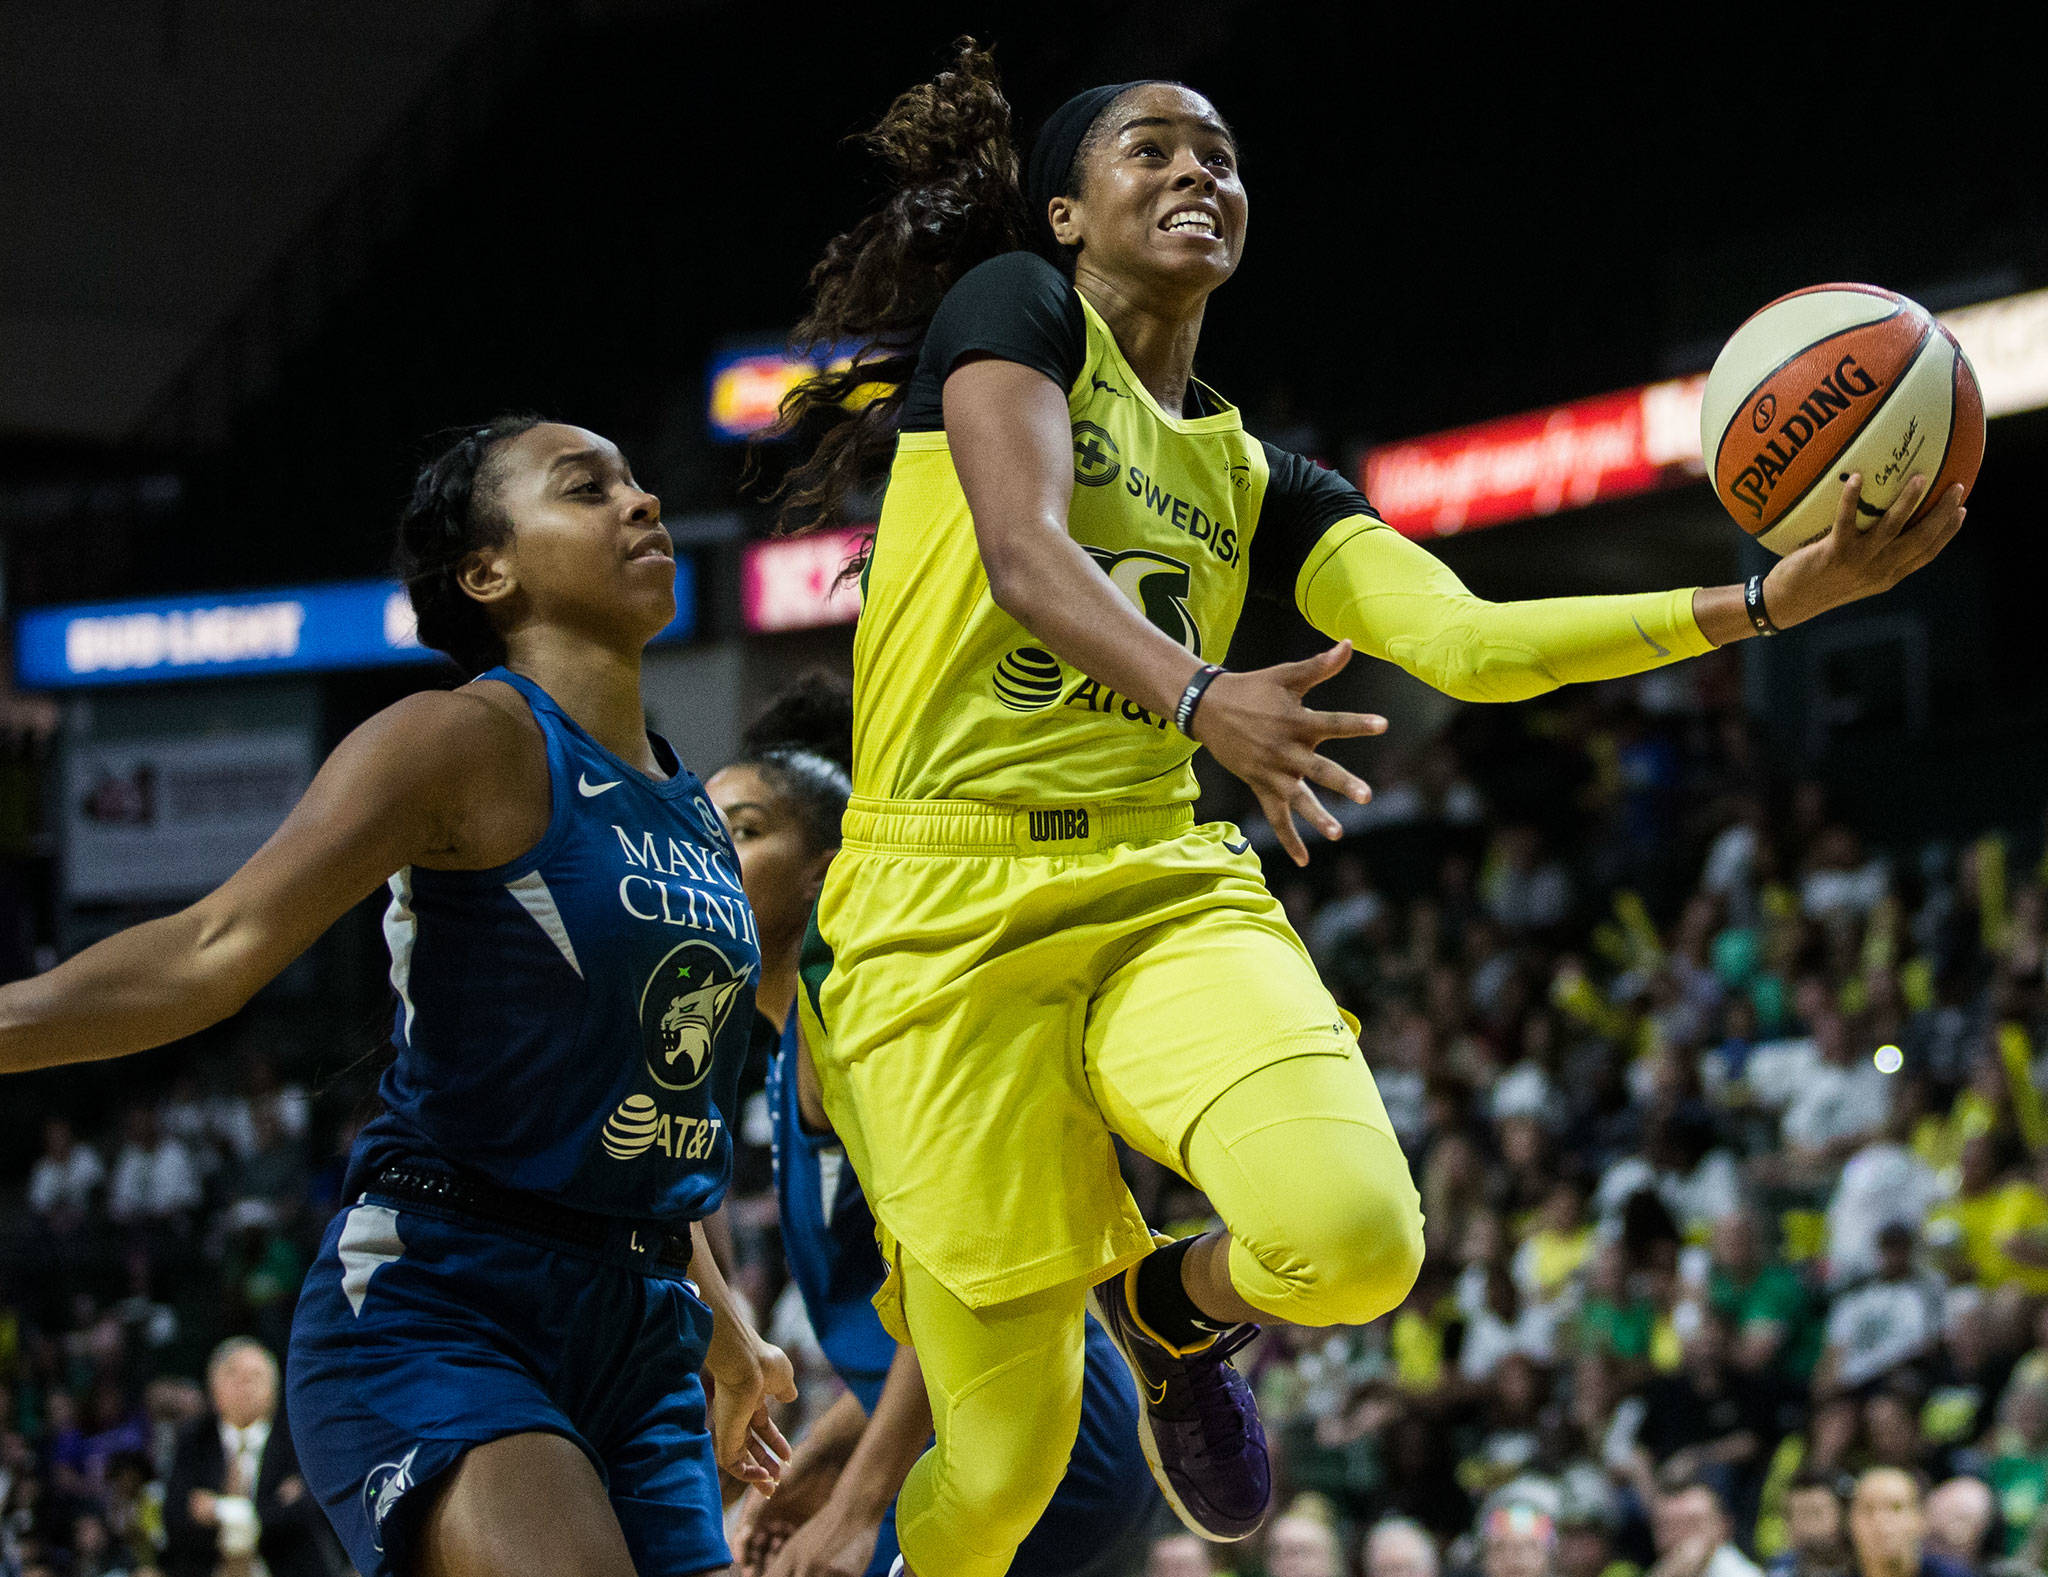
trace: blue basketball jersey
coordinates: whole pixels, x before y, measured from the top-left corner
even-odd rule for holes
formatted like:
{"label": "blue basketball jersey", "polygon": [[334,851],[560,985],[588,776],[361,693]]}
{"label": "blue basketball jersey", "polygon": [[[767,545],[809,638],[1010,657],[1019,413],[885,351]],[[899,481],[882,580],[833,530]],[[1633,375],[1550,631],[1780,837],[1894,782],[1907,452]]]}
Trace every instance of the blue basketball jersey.
{"label": "blue basketball jersey", "polygon": [[547,831],[527,854],[493,871],[444,871],[410,867],[394,875],[384,927],[398,1002],[392,1036],[398,1056],[379,1084],[383,1110],[365,1129],[352,1158],[350,1194],[395,1159],[437,1159],[580,1210],[646,1220],[693,1220],[716,1208],[729,1178],[733,1145],[727,1128],[754,1015],[759,941],[728,836],[700,784],[659,737],[649,736],[670,778],[656,782],[607,751],[530,680],[499,667],[480,677],[509,683],[525,698],[545,739],[552,805]]}
{"label": "blue basketball jersey", "polygon": [[774,1169],[784,1254],[821,1348],[837,1374],[871,1415],[877,1403],[897,1348],[869,1301],[884,1280],[885,1268],[875,1240],[875,1224],[856,1175],[836,1137],[807,1131],[801,1119],[795,1058],[800,1055],[797,1014],[792,1009],[768,1073]]}

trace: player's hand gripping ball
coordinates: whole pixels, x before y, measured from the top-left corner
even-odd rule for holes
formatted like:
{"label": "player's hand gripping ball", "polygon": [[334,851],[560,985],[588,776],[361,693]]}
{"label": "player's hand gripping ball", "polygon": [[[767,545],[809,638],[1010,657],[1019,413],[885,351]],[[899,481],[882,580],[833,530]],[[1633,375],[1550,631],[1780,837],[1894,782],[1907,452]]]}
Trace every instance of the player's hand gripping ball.
{"label": "player's hand gripping ball", "polygon": [[1825,536],[1835,523],[1842,487],[1853,473],[1861,478],[1856,524],[1866,529],[1886,516],[1916,474],[1929,482],[1905,531],[1940,505],[1956,483],[1967,493],[1978,472],[1986,443],[1983,402],[1974,372],[1953,336],[1922,307],[1904,297],[1868,284],[1827,284],[1798,291],[1773,301],[1746,321],[1723,348],[1709,376],[1702,407],[1702,453],[1718,497],[1744,530],[1781,557]]}

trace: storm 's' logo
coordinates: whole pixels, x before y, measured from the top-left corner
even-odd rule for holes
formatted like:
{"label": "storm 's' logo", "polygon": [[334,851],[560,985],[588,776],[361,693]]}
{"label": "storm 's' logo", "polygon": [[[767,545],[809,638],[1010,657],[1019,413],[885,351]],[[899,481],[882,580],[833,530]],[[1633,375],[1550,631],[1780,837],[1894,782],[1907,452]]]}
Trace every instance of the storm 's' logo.
{"label": "storm 's' logo", "polygon": [[655,968],[643,992],[640,1009],[645,1058],[650,1074],[660,1086],[673,1090],[689,1089],[702,1082],[711,1069],[716,1042],[752,974],[751,965],[737,969],[721,950],[708,943],[692,940],[677,947]]}

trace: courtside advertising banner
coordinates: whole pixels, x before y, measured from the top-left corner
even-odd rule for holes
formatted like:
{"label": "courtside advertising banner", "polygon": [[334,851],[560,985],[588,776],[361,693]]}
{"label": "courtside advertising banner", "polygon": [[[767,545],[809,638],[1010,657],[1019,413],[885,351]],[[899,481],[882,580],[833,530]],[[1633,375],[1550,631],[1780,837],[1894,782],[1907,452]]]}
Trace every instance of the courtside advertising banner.
{"label": "courtside advertising banner", "polygon": [[849,562],[859,553],[873,530],[869,527],[822,532],[815,535],[758,542],[747,547],[742,568],[742,607],[744,627],[751,633],[772,633],[855,622],[861,605],[858,581],[844,573]]}
{"label": "courtside advertising banner", "polygon": [[[334,671],[441,660],[439,654],[420,646],[408,597],[398,581],[379,580],[29,609],[14,619],[15,683],[24,690],[63,690],[229,676]],[[676,578],[677,617],[655,640],[667,643],[687,639],[695,628],[694,564],[688,555],[678,555]]]}
{"label": "courtside advertising banner", "polygon": [[63,817],[65,892],[72,902],[176,900],[206,892],[227,878],[274,832],[309,784],[318,762],[312,730],[271,729],[218,734],[79,740],[66,750]]}

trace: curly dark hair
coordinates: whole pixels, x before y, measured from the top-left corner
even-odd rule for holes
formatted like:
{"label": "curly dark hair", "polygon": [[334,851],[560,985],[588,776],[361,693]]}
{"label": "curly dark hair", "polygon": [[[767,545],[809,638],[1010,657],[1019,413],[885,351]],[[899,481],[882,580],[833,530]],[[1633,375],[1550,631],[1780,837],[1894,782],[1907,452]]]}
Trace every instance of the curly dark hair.
{"label": "curly dark hair", "polygon": [[810,673],[780,694],[743,734],[737,765],[749,766],[762,773],[774,791],[792,800],[802,820],[807,844],[813,853],[839,847],[841,822],[851,790],[853,708],[851,692],[843,682],[825,673]]}
{"label": "curly dark hair", "polygon": [[792,346],[804,352],[835,349],[853,356],[850,364],[805,380],[786,396],[772,437],[786,435],[815,417],[830,423],[809,455],[790,471],[779,488],[778,527],[786,533],[816,529],[841,521],[850,495],[878,475],[895,438],[902,397],[926,330],[948,288],[975,264],[1025,245],[1028,229],[1010,113],[990,52],[968,36],[954,42],[952,62],[935,79],[901,94],[860,142],[884,162],[892,187],[883,205],[830,243],[809,277],[812,307],[793,333]]}
{"label": "curly dark hair", "polygon": [[445,654],[470,677],[505,661],[505,643],[484,609],[459,585],[460,566],[472,551],[503,544],[512,526],[497,499],[494,458],[502,444],[547,421],[539,415],[518,414],[443,434],[444,446],[421,466],[399,519],[394,564],[416,616],[420,643]]}

